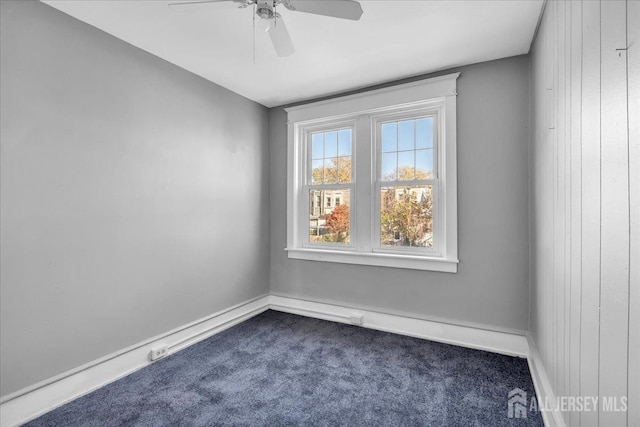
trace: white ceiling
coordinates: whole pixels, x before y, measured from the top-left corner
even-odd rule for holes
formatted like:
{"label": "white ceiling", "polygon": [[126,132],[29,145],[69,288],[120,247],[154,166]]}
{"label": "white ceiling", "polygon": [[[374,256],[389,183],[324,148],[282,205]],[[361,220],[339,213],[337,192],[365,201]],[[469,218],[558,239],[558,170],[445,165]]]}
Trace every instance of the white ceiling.
{"label": "white ceiling", "polygon": [[292,56],[283,58],[277,56],[266,33],[256,25],[256,57],[253,63],[252,8],[241,9],[229,2],[168,8],[168,3],[177,1],[143,0],[53,0],[45,3],[157,56],[268,107],[319,97],[443,69],[528,53],[544,0],[448,1],[361,0],[364,13],[360,21],[343,20],[280,9],[296,49]]}

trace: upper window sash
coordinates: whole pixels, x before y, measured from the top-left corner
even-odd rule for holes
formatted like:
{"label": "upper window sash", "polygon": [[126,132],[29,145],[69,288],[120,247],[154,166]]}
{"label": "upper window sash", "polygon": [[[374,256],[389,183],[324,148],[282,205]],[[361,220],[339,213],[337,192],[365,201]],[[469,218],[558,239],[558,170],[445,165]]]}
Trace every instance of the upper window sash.
{"label": "upper window sash", "polygon": [[[417,110],[402,111],[391,114],[372,116],[374,132],[374,137],[376,173],[376,180],[384,182],[396,181],[399,182],[413,182],[417,179],[425,180],[437,180],[439,167],[439,148],[442,142],[438,130],[440,126],[439,120],[441,108],[439,106],[435,108],[431,107]],[[420,163],[419,152],[427,151],[430,157],[428,161],[431,166],[431,170],[423,171],[432,173],[421,178],[415,177],[402,179],[399,169],[397,179],[391,179],[385,174],[384,161],[385,154],[389,155],[395,152],[399,158],[402,153],[407,153],[414,150],[414,168],[417,170]],[[400,140],[401,136],[400,123],[410,121],[417,121],[424,119],[430,122],[431,129],[430,136],[430,140],[424,145],[417,141],[419,130],[414,128],[414,146],[411,148],[402,146]],[[383,128],[398,122],[397,140],[396,145],[397,150],[387,147],[383,147]],[[396,167],[400,167],[401,161],[397,159]]]}
{"label": "upper window sash", "polygon": [[[317,186],[322,185],[349,184],[355,182],[355,175],[353,166],[355,158],[355,137],[356,129],[354,120],[350,120],[337,123],[332,123],[314,127],[305,127],[303,131],[303,146],[305,161],[305,169],[306,185]],[[314,169],[320,167],[320,161],[324,162],[322,166],[323,170],[327,168],[336,167],[336,180],[328,180],[324,179],[320,180],[314,179]],[[348,161],[350,164],[349,180],[343,173],[340,177],[340,166],[344,166],[343,161]],[[322,138],[322,154],[316,149],[317,143],[320,138]],[[349,132],[349,146],[345,148],[344,139]],[[335,144],[329,142],[327,139],[333,137],[335,131]],[[328,151],[328,145],[336,146],[332,148],[336,152]],[[323,177],[326,178],[326,169]],[[330,164],[335,161],[336,165]]]}

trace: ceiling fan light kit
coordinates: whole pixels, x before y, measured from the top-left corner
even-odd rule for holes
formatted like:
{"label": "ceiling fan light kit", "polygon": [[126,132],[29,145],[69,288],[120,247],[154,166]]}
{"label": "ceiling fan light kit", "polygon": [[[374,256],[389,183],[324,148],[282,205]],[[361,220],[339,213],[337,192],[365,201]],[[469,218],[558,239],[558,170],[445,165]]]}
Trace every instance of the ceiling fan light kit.
{"label": "ceiling fan light kit", "polygon": [[261,19],[269,22],[268,32],[277,55],[283,57],[293,55],[295,49],[281,15],[277,12],[277,8],[280,4],[289,10],[349,20],[359,20],[363,13],[360,3],[354,0],[202,0],[168,4],[171,7],[186,6],[194,4],[227,2],[231,1],[238,4],[240,8],[254,7],[255,15]]}

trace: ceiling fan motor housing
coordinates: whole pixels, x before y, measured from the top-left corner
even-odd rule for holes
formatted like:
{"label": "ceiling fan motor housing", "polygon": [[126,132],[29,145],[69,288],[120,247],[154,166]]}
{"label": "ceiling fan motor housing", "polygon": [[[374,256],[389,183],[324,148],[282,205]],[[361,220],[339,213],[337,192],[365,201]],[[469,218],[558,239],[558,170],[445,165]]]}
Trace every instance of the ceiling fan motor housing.
{"label": "ceiling fan motor housing", "polygon": [[261,1],[258,1],[256,7],[256,13],[260,18],[270,20],[275,17],[274,2],[272,1],[265,2]]}

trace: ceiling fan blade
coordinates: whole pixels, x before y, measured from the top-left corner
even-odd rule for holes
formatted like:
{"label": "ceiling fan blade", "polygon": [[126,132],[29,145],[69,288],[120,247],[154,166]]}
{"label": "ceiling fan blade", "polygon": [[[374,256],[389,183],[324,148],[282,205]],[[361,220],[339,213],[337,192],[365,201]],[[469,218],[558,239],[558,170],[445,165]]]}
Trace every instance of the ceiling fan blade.
{"label": "ceiling fan blade", "polygon": [[234,1],[232,0],[201,0],[199,1],[194,1],[180,2],[170,3],[167,5],[171,8],[182,6],[195,5],[199,4],[214,3],[219,2]]}
{"label": "ceiling fan blade", "polygon": [[358,1],[350,0],[289,0],[287,1],[283,1],[283,5],[289,9],[302,12],[352,20],[359,20],[363,13],[362,7]]}
{"label": "ceiling fan blade", "polygon": [[275,49],[278,56],[285,57],[292,55],[295,51],[294,47],[286,27],[282,18],[277,14],[275,18],[270,21],[270,25],[267,31],[270,36]]}

